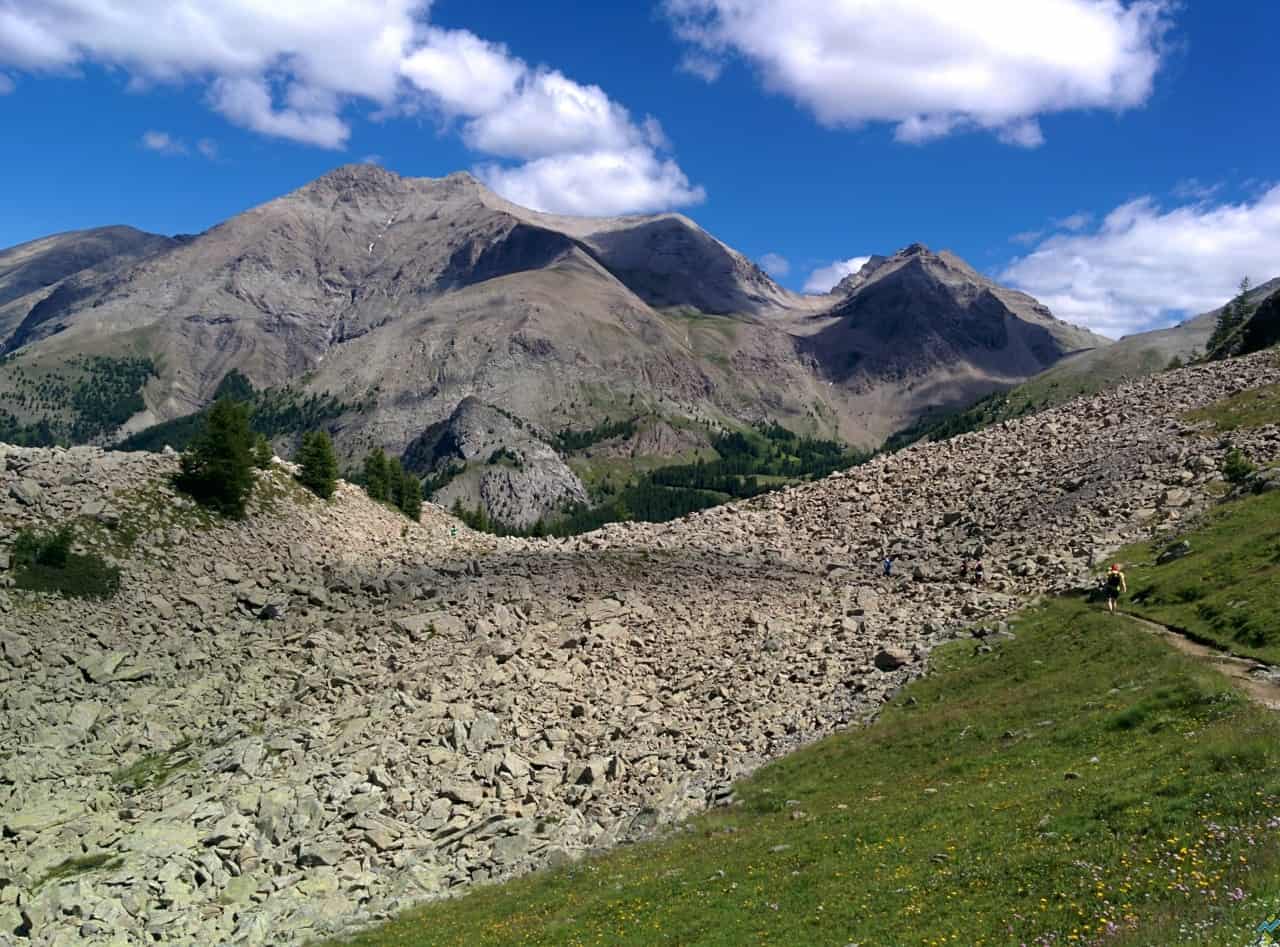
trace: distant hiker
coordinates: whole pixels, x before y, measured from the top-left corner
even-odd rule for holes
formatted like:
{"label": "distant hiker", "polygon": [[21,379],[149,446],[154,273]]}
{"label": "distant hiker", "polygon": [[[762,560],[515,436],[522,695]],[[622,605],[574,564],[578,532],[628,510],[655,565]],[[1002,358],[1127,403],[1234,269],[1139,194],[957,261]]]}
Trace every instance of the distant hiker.
{"label": "distant hiker", "polygon": [[1126,579],[1119,563],[1113,563],[1105,579],[1105,587],[1108,609],[1111,613],[1115,612],[1117,602],[1121,593],[1127,591]]}
{"label": "distant hiker", "polygon": [[891,577],[892,573],[893,561],[891,557],[886,555],[883,560],[882,565],[883,569],[883,573],[886,578]]}
{"label": "distant hiker", "polygon": [[982,561],[978,560],[974,567],[974,583],[978,585],[984,584],[985,578],[984,566]]}

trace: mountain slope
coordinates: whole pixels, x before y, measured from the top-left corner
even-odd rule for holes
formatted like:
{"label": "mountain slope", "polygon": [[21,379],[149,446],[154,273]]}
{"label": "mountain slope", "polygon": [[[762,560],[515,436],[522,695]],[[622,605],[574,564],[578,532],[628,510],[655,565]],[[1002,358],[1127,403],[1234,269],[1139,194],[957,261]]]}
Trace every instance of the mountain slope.
{"label": "mountain slope", "polygon": [[57,285],[74,276],[85,278],[121,267],[176,245],[178,241],[125,226],[113,226],[58,234],[25,243],[0,252],[0,354],[8,347],[7,340],[21,322]]}
{"label": "mountain slope", "polygon": [[885,421],[904,422],[927,410],[961,406],[990,391],[1034,375],[1075,351],[1105,348],[1108,340],[1054,318],[1049,310],[1025,294],[998,286],[946,251],[936,254],[916,243],[889,258],[877,257],[836,287],[832,294],[841,300],[828,312],[811,318],[806,347],[835,383],[857,390],[881,390],[897,402],[881,406]]}
{"label": "mountain slope", "polygon": [[[352,457],[377,444],[396,453],[471,395],[548,429],[588,428],[608,417],[671,416],[731,426],[771,420],[805,433],[870,445],[930,405],[961,403],[1038,371],[1064,354],[1102,341],[1056,320],[1033,300],[997,286],[954,257],[913,248],[881,261],[841,294],[804,298],[778,286],[751,262],[679,214],[618,218],[570,218],[533,212],[501,199],[465,173],[438,179],[408,179],[371,165],[341,167],[294,192],[247,211],[198,236],[106,272],[63,280],[15,323],[6,340],[27,377],[62,373],[69,359],[87,355],[148,358],[156,371],[141,393],[145,403],[121,434],[190,413],[207,403],[225,376],[235,369],[259,389],[286,386],[364,406],[331,424],[340,450]],[[18,423],[39,420],[31,398],[10,392]]]}
{"label": "mountain slope", "polygon": [[[893,438],[890,443],[909,442],[923,437],[932,438],[948,436],[1062,404],[1079,396],[1092,395],[1204,355],[1223,306],[1170,327],[1126,336],[1111,344],[1068,355],[1053,366],[1004,392],[983,399],[962,412],[948,415],[945,411],[931,412]],[[1261,341],[1265,337],[1265,312],[1280,303],[1280,277],[1256,287],[1248,297],[1264,317],[1253,330]]]}
{"label": "mountain slope", "polygon": [[1210,346],[1207,352],[1208,358],[1219,359],[1249,354],[1280,343],[1280,291],[1280,279],[1276,279],[1249,293],[1242,302],[1247,311],[1243,321],[1218,342]]}
{"label": "mountain slope", "polygon": [[[1106,550],[1184,525],[1221,494],[1222,435],[1187,419],[1230,394],[1280,381],[1280,361],[1264,354],[1153,376],[1117,390],[1116,428],[1098,436],[1098,398],[942,444],[925,444],[817,482],[661,525],[630,523],[568,540],[541,542],[478,536],[429,504],[416,524],[343,482],[328,503],[309,493],[280,465],[260,473],[246,520],[209,519],[172,491],[177,458],[160,454],[0,448],[0,808],[5,879],[0,931],[29,930],[31,944],[149,942],[302,944],[421,901],[584,855],[725,799],[735,780],[801,745],[864,721],[926,665],[930,650],[962,629],[993,624],[1025,602],[1085,583]],[[1114,853],[1114,819],[1149,830],[1151,795],[1117,753],[1120,727],[1108,728],[1106,751],[1057,760],[1075,745],[1054,735],[1149,699],[1151,726],[1176,743],[1167,773],[1180,774],[1188,744],[1159,686],[1133,690],[1152,665],[1140,659],[1110,661],[1114,681],[1083,675],[1103,707],[1071,689],[1048,687],[1047,698],[1071,713],[1026,706],[1007,719],[1029,677],[1000,672],[1017,655],[977,654],[967,651],[1006,700],[999,715],[973,722],[963,705],[920,699],[910,714],[940,711],[945,740],[924,740],[928,767],[885,803],[845,786],[847,808],[785,805],[790,793],[773,794],[774,816],[802,835],[722,866],[780,869],[779,881],[812,891],[795,845],[825,834],[824,849],[880,840],[837,825],[818,834],[810,821],[862,817],[860,806],[939,805],[967,820],[993,817],[971,795],[998,800],[1002,756],[1054,765],[1015,767],[1031,794],[1021,813],[997,821],[1026,831],[1032,857],[1065,854],[1072,878],[1091,890],[1093,877],[1070,865],[1075,820],[1042,832],[1043,799],[1085,800]],[[122,570],[119,594],[102,602],[29,592],[15,546],[20,531],[73,527],[77,550],[111,557]],[[924,880],[957,866],[1013,878],[999,859],[936,858],[953,818],[909,837],[911,850],[875,850],[868,882],[902,888],[873,865],[892,857]],[[1269,780],[1275,740],[1263,754],[1213,754],[1212,779]],[[707,880],[739,908],[745,895],[711,869],[688,879],[656,877],[692,911]],[[1259,465],[1280,460],[1275,417],[1231,436]],[[1077,627],[1037,672],[1072,668],[1077,638],[1090,661],[1106,657],[1104,641]],[[1201,800],[1198,781],[1162,780],[1164,804],[1201,801],[1210,819],[1226,796]],[[988,753],[996,771],[949,765],[970,748]],[[963,578],[975,554],[985,557],[988,582],[978,589]],[[1224,704],[1193,702],[1199,734]],[[1265,821],[1277,804],[1246,793],[1251,813]],[[899,558],[894,578],[877,575],[885,550]],[[886,909],[886,926],[929,918]],[[752,924],[775,913],[754,901]],[[726,839],[698,838],[710,854]],[[826,912],[860,907],[828,900]]]}
{"label": "mountain slope", "polygon": [[473,397],[465,398],[446,421],[431,426],[406,449],[404,459],[407,470],[447,480],[429,498],[448,509],[458,505],[468,511],[483,509],[493,520],[516,528],[526,528],[573,504],[586,504],[589,495],[581,481],[544,438],[517,419]]}

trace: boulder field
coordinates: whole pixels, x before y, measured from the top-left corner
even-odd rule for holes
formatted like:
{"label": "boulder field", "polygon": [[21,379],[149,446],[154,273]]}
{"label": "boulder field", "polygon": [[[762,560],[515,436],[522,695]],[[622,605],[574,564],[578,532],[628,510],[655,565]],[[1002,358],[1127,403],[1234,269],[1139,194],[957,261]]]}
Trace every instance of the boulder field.
{"label": "boulder field", "polygon": [[[822,480],[664,524],[621,524],[568,540],[501,539],[472,532],[430,505],[416,525],[345,483],[328,503],[305,494],[282,461],[261,476],[249,517],[236,523],[211,519],[169,487],[175,456],[0,446],[0,945],[295,944],[374,921],[398,909],[656,832],[689,813],[732,800],[732,781],[801,744],[869,719],[901,684],[925,670],[932,646],[959,636],[1010,633],[1001,620],[1037,596],[1081,587],[1111,549],[1156,531],[1173,531],[1225,491],[1219,469],[1227,442],[1185,413],[1245,389],[1280,381],[1280,359],[1264,354],[1152,376],[1103,395],[941,443],[923,444]],[[56,598],[13,588],[9,546],[19,529],[74,523],[78,542],[121,566],[121,592],[107,601]],[[1230,436],[1257,463],[1280,460],[1280,426]],[[975,586],[967,567],[981,558],[987,582]],[[896,561],[892,577],[880,574],[885,554]]]}

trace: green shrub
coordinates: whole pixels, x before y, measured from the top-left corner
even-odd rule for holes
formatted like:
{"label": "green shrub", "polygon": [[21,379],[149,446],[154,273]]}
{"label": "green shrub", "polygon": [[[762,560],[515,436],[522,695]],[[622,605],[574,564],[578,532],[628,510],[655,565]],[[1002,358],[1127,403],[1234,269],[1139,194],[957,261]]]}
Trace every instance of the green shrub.
{"label": "green shrub", "polygon": [[51,533],[41,534],[29,529],[21,531],[17,536],[13,549],[13,560],[15,567],[47,566],[55,568],[63,568],[69,559],[73,537],[71,526],[65,525]]}
{"label": "green shrub", "polygon": [[52,593],[81,598],[110,598],[120,589],[120,569],[109,565],[97,555],[71,553],[74,536],[70,526],[64,526],[45,534],[23,529],[17,536],[12,552],[15,586],[25,590]]}
{"label": "green shrub", "polygon": [[1247,481],[1257,469],[1239,449],[1233,448],[1226,455],[1222,464],[1222,473],[1227,480],[1234,484],[1241,484]]}
{"label": "green shrub", "polygon": [[176,486],[206,507],[229,516],[242,517],[253,485],[253,435],[250,429],[247,408],[243,403],[224,398],[218,401],[210,411],[201,429],[182,456],[180,472],[175,480]]}

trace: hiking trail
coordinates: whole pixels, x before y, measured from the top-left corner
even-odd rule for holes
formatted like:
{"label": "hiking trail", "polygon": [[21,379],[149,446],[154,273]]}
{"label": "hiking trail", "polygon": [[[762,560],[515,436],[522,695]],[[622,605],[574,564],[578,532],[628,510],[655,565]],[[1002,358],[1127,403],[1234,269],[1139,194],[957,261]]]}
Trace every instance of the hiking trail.
{"label": "hiking trail", "polygon": [[1195,641],[1184,633],[1172,628],[1128,612],[1118,612],[1135,624],[1148,632],[1163,637],[1177,650],[1209,664],[1240,685],[1250,698],[1273,711],[1280,711],[1280,668],[1255,659],[1242,657]]}

